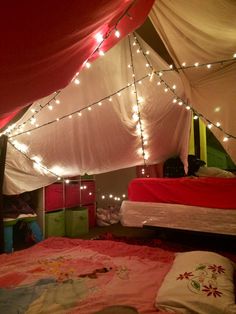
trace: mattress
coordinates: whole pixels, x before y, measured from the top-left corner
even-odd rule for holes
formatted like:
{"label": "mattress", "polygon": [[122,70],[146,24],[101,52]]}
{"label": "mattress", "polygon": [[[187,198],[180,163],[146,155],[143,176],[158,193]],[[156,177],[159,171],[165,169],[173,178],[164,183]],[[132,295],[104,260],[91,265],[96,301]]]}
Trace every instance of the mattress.
{"label": "mattress", "polygon": [[121,214],[121,222],[123,226],[138,227],[142,227],[146,225],[167,228],[183,230],[196,231],[219,234],[230,235],[236,235],[236,210],[211,208],[187,205],[162,203],[161,203],[126,201],[126,200],[122,202],[120,216]]}
{"label": "mattress", "polygon": [[190,205],[213,208],[230,209],[236,209],[236,178],[202,178],[194,177],[195,178],[186,177],[182,178],[138,178],[134,179],[129,183],[128,190],[128,198],[130,201],[145,202],[166,203]]}

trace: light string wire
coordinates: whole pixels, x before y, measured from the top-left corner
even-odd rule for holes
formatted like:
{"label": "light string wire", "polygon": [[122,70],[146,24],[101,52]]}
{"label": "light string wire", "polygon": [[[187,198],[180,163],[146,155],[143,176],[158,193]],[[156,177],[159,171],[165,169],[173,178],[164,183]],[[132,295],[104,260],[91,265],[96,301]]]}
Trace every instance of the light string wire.
{"label": "light string wire", "polygon": [[56,177],[58,179],[56,180],[61,180],[61,177],[56,174],[50,170],[45,166],[35,160],[34,160],[27,155],[27,154],[23,152],[14,145],[10,142],[12,141],[8,141],[9,144],[16,150],[23,155],[24,155],[25,158],[32,162],[45,171],[45,173],[49,173]]}
{"label": "light string wire", "polygon": [[216,65],[219,64],[223,66],[224,63],[232,63],[230,64],[236,63],[236,57],[233,58],[225,59],[222,60],[205,63],[200,63],[196,62],[195,64],[188,65],[176,67],[175,65],[170,65],[170,67],[169,69],[165,69],[159,70],[162,72],[168,72],[173,71],[186,70],[194,68],[206,67],[211,68],[212,65]]}
{"label": "light string wire", "polygon": [[[211,121],[188,104],[181,98],[177,95],[174,89],[169,86],[163,78],[161,78],[161,75],[164,70],[155,71],[147,56],[147,55],[143,50],[139,41],[134,33],[133,35],[135,40],[138,44],[141,51],[145,58],[148,65],[152,70],[152,74],[150,73],[147,75],[139,79],[133,81],[136,83],[140,82],[145,79],[149,76],[149,77],[154,74],[158,76],[159,80],[160,84],[161,83],[169,90],[174,94],[176,98],[172,101],[175,102],[179,102],[179,104],[184,104],[188,110],[191,109],[191,110],[196,116],[205,120],[210,126],[214,126],[217,128],[230,138],[236,138],[235,136],[227,132],[220,126],[219,126]],[[9,136],[9,138],[13,138],[20,135],[36,130],[53,123],[58,122],[58,120],[61,120],[71,116],[77,113],[79,113],[89,108],[94,106],[107,99],[130,87],[130,83],[128,85],[105,97],[99,100],[80,109],[73,112],[67,114],[61,117],[48,122],[36,127],[20,132],[15,135]],[[53,100],[55,100],[56,95],[51,98],[49,102]],[[43,107],[41,104],[41,108],[45,108],[48,103],[46,103]],[[32,118],[32,117],[23,123],[24,124],[29,120]]]}
{"label": "light string wire", "polygon": [[[41,126],[34,127],[30,129],[20,132],[14,135],[9,135],[8,138],[11,139],[26,133],[34,131],[39,129],[45,126],[47,126],[53,123],[57,123],[62,120],[69,117],[79,113],[93,107],[117,94],[125,90],[131,88],[134,83],[133,81],[133,83],[129,83],[124,87],[123,87],[109,95],[98,100],[90,104],[85,106],[80,109],[74,111],[60,117],[61,118],[54,119],[46,123],[39,125]],[[139,79],[135,80],[135,83],[139,83],[150,76],[151,75],[147,74]]]}
{"label": "light string wire", "polygon": [[[227,132],[220,126],[213,122],[207,118],[201,113],[196,110],[193,106],[189,104],[180,97],[176,93],[174,88],[170,87],[170,85],[162,78],[162,74],[163,70],[157,71],[154,69],[146,54],[143,50],[141,45],[135,33],[133,33],[134,38],[135,42],[139,45],[139,48],[144,56],[148,65],[151,68],[152,72],[150,75],[151,77],[153,73],[158,76],[159,80],[159,82],[163,84],[170,92],[176,96],[173,100],[174,103],[179,103],[180,105],[184,104],[187,110],[191,110],[194,115],[204,120],[208,123],[208,127],[210,126],[214,126],[227,136],[228,140],[229,138],[236,139],[236,136],[233,135]],[[236,61],[235,59],[230,59],[232,60]]]}
{"label": "light string wire", "polygon": [[[114,30],[117,30],[117,28],[122,19],[126,16],[128,16],[130,20],[132,17],[129,13],[129,12],[135,4],[137,1],[138,0],[133,0],[131,3],[120,16],[117,20],[115,24],[111,27],[103,37],[102,41],[97,46],[90,55],[87,60],[91,59],[95,53],[97,53],[104,42],[105,41],[108,39]],[[35,112],[27,119],[21,124],[16,127],[18,128],[10,128],[10,132],[15,131],[13,130],[19,129],[25,126],[26,123],[30,121],[34,118],[39,114],[41,110],[48,106],[53,101],[57,102],[56,101],[56,97],[63,91],[61,90],[57,90],[59,91],[53,92],[56,94],[52,97],[51,97],[49,101],[43,105],[39,104],[39,109],[35,110]],[[77,74],[73,77],[72,81],[78,76]],[[7,132],[2,132],[2,134],[9,133]],[[86,62],[85,60],[84,65]]]}
{"label": "light string wire", "polygon": [[140,137],[141,143],[142,155],[144,166],[146,166],[145,152],[144,143],[143,129],[141,115],[140,110],[140,106],[137,93],[137,87],[135,79],[135,72],[133,59],[133,55],[131,45],[131,40],[129,35],[128,37],[129,43],[130,57],[131,61],[131,65],[133,80],[133,84],[132,84],[134,88],[135,98],[137,107],[138,121],[138,122],[140,126]]}
{"label": "light string wire", "polygon": [[[146,75],[140,79],[136,80],[133,81],[133,84],[129,84],[126,86],[115,92],[110,95],[103,98],[90,105],[88,105],[83,108],[72,113],[68,114],[64,116],[59,119],[60,120],[74,114],[89,108],[90,107],[98,104],[100,101],[108,99],[110,97],[115,95],[121,91],[122,91],[128,88],[134,84],[134,82],[137,83],[153,75],[153,73],[159,77],[160,82],[164,84],[166,88],[172,92],[176,97],[174,102],[180,101],[185,105],[187,109],[192,111],[193,113],[198,115],[198,117],[201,117],[206,121],[220,130],[230,138],[234,138],[235,139],[236,137],[224,131],[222,127],[218,126],[205,117],[200,113],[196,111],[193,107],[190,106],[176,94],[175,90],[170,87],[160,76],[161,69],[160,71],[155,71],[152,65],[147,57],[147,53],[144,53],[144,52],[134,32],[134,37],[135,41],[139,44],[140,49],[146,60],[149,66],[152,70],[152,72],[147,75]],[[58,175],[54,173],[40,163],[38,163],[34,160],[32,159],[20,150],[18,149],[11,143],[11,145],[15,147],[15,149],[24,154],[26,158],[30,160],[31,162],[35,163],[43,169],[49,172],[58,178],[61,179]],[[48,125],[55,122],[58,122],[58,120],[54,120],[45,124],[29,130],[24,132],[19,133],[15,135],[8,137],[10,138],[38,129],[46,125]],[[53,100],[55,100],[55,98],[61,91],[57,92],[55,92],[56,95],[51,98],[49,102]],[[44,106],[40,105],[40,106],[44,108],[48,103],[47,102]],[[173,71],[172,68],[171,71]]]}
{"label": "light string wire", "polygon": [[[145,57],[148,64],[153,71],[152,74],[157,74],[155,75],[161,76],[165,72],[169,72],[179,70],[183,70],[211,65],[218,64],[222,64],[227,62],[231,62],[231,64],[236,62],[236,54],[234,54],[234,58],[211,62],[212,63],[205,63],[201,64],[197,63],[198,64],[180,67],[175,67],[168,69],[162,69],[155,72],[153,68],[147,57],[147,53],[144,52],[134,32],[135,44],[138,42],[140,49]],[[41,110],[50,105],[51,101],[60,102],[56,98],[63,90],[57,91],[53,97],[49,101],[43,105],[40,104],[40,109],[34,111],[34,113],[26,120],[15,128],[16,127],[9,128],[9,130],[2,133],[3,134],[8,134],[9,138],[29,132],[32,130],[36,129],[52,123],[56,121],[49,122],[40,126],[19,133],[13,136],[9,136],[10,133],[15,130],[20,129],[25,126],[27,122],[31,121]],[[94,53],[98,50],[101,45],[110,35],[113,30],[118,28],[117,26],[122,18],[126,15],[128,15],[128,12],[134,4],[135,0],[126,11],[122,15],[118,20],[115,25],[104,37],[103,41],[99,45],[93,52],[90,57],[91,58]],[[223,130],[221,127],[215,124],[191,107],[191,110],[197,114],[198,116],[203,118],[209,124],[217,128],[227,135],[229,137],[234,138],[236,137],[232,135]],[[71,113],[60,118],[62,119],[79,112],[100,102],[108,98],[125,89],[125,87],[112,94],[99,100],[99,101],[92,104],[84,107],[77,111]],[[170,90],[174,93],[178,100],[181,100],[186,106],[186,103],[179,97],[177,95],[163,79],[159,78],[161,83],[162,83]],[[138,82],[146,78],[146,76],[138,80],[135,81]],[[77,77],[75,75],[72,81]]]}

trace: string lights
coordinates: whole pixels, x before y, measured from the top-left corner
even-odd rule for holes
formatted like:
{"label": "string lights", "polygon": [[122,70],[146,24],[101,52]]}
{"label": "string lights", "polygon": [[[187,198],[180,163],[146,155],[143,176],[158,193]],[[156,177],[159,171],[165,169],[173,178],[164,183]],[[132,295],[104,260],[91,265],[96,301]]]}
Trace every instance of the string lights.
{"label": "string lights", "polygon": [[[15,140],[14,138],[25,133],[30,135],[32,131],[36,130],[50,124],[55,123],[67,118],[71,119],[75,115],[82,117],[82,112],[86,110],[90,112],[94,106],[101,106],[106,101],[112,102],[112,97],[116,96],[120,97],[121,93],[127,89],[131,89],[135,95],[136,102],[132,109],[133,111],[132,118],[136,125],[136,131],[141,141],[141,148],[138,153],[142,155],[145,167],[148,156],[146,148],[147,143],[148,144],[146,135],[144,133],[144,124],[140,112],[142,100],[138,95],[137,88],[137,84],[141,84],[143,80],[148,78],[151,83],[154,75],[158,78],[157,86],[162,86],[165,93],[171,92],[173,95],[173,104],[181,106],[185,106],[186,110],[190,110],[193,114],[193,119],[198,119],[200,118],[206,122],[208,128],[210,129],[214,127],[224,133],[223,141],[225,142],[231,139],[236,139],[236,136],[227,133],[222,127],[219,121],[214,123],[193,108],[194,107],[182,99],[177,94],[176,89],[176,85],[171,86],[164,80],[163,76],[165,72],[203,67],[211,68],[215,64],[222,64],[228,62],[235,62],[236,54],[234,54],[234,59],[230,59],[204,64],[196,63],[188,66],[184,62],[180,68],[176,68],[173,66],[169,66],[169,69],[163,69],[156,71],[148,59],[149,51],[144,51],[141,46],[136,36],[134,34],[134,41],[132,46],[134,46],[137,54],[142,53],[145,58],[145,66],[149,73],[138,79],[136,77],[133,62],[133,57],[130,39],[129,36],[129,44],[131,59],[131,63],[127,66],[132,69],[132,82],[128,82],[126,86],[105,97],[85,106],[82,108],[41,125],[38,125],[36,117],[44,108],[48,108],[50,110],[54,110],[54,105],[60,104],[60,100],[57,98],[62,91],[55,92],[47,103],[31,109],[32,116],[18,126],[14,124],[8,127],[2,134],[9,135],[9,139],[12,146],[24,155],[36,165],[36,168],[40,169],[45,173],[50,173],[59,180],[61,180],[60,176],[43,165],[42,160],[27,155],[29,149],[26,145]],[[91,64],[86,60],[85,65],[86,68],[90,68]],[[101,42],[98,44],[104,43],[105,37],[100,37]],[[79,72],[73,80],[79,80],[78,78]],[[24,130],[27,123],[30,128]],[[138,44],[138,50],[136,47]],[[115,31],[117,30],[115,26]]]}
{"label": "string lights", "polygon": [[103,200],[109,200],[107,199],[111,200],[111,199],[115,201],[119,202],[126,198],[126,194],[122,194],[122,196],[113,195],[112,193],[105,193],[103,194],[99,197]]}
{"label": "string lights", "polygon": [[136,121],[136,131],[137,133],[140,137],[141,144],[141,148],[138,152],[140,156],[141,155],[143,159],[144,166],[146,166],[146,162],[149,156],[146,150],[145,149],[145,144],[147,144],[147,138],[145,138],[144,133],[144,123],[141,118],[141,106],[143,99],[140,97],[138,97],[137,84],[136,86],[135,76],[135,72],[133,58],[132,50],[131,45],[131,41],[130,36],[128,36],[129,42],[129,46],[131,62],[130,66],[132,70],[133,84],[135,97],[136,103],[133,107],[133,114],[132,116],[135,123]]}
{"label": "string lights", "polygon": [[[163,85],[164,87],[164,91],[166,92],[170,91],[174,96],[172,103],[176,103],[181,106],[184,105],[186,109],[186,110],[190,110],[193,114],[195,118],[195,119],[200,118],[204,121],[209,129],[213,127],[213,126],[219,130],[223,133],[224,133],[223,141],[225,142],[229,140],[230,139],[236,139],[236,136],[230,134],[224,130],[219,122],[212,122],[201,113],[194,109],[192,105],[189,104],[178,96],[176,92],[176,86],[174,85],[171,87],[163,78],[163,72],[168,71],[173,71],[173,68],[165,69],[157,71],[155,71],[147,56],[148,54],[144,52],[138,39],[134,34],[135,45],[139,44],[139,46],[138,50],[142,52],[146,60],[146,64],[151,68],[152,72],[148,74],[151,76],[153,72],[154,74],[158,76],[159,80],[157,84],[158,85]],[[182,67],[176,69],[178,69],[193,68],[206,66],[209,68],[214,64],[223,64],[227,62],[230,62],[235,63],[236,61],[236,52],[233,56],[233,59],[229,59],[217,61],[215,62],[200,64],[197,61],[194,65],[182,68]]]}

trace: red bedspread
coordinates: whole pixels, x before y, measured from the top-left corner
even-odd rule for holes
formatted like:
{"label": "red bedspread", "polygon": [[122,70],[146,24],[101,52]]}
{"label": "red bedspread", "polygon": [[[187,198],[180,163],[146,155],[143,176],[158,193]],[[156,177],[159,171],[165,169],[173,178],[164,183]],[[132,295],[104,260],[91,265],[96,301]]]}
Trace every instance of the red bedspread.
{"label": "red bedspread", "polygon": [[195,178],[183,177],[181,178],[138,178],[134,179],[129,183],[128,190],[128,199],[131,201],[152,202],[156,202],[178,204],[190,205],[214,208],[236,209],[236,178],[213,178],[207,177]]}

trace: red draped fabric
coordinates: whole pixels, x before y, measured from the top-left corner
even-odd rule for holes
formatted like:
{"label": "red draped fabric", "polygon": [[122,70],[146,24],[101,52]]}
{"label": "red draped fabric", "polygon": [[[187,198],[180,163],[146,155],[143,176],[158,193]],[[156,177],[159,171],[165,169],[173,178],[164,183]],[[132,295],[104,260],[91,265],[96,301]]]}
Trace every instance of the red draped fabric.
{"label": "red draped fabric", "polygon": [[[94,52],[99,45],[94,37],[100,31],[104,37],[110,34],[101,47],[104,51],[108,50],[122,38],[142,24],[147,16],[155,0],[94,0],[90,1],[78,0],[64,0],[34,1],[24,0],[22,1],[4,1],[1,5],[0,10],[1,14],[0,23],[1,34],[0,49],[0,116],[5,118],[15,110],[22,108],[36,100],[65,87],[81,68],[84,62],[91,58],[95,59],[99,54]],[[121,34],[119,39],[114,36],[114,28],[116,24]]]}

